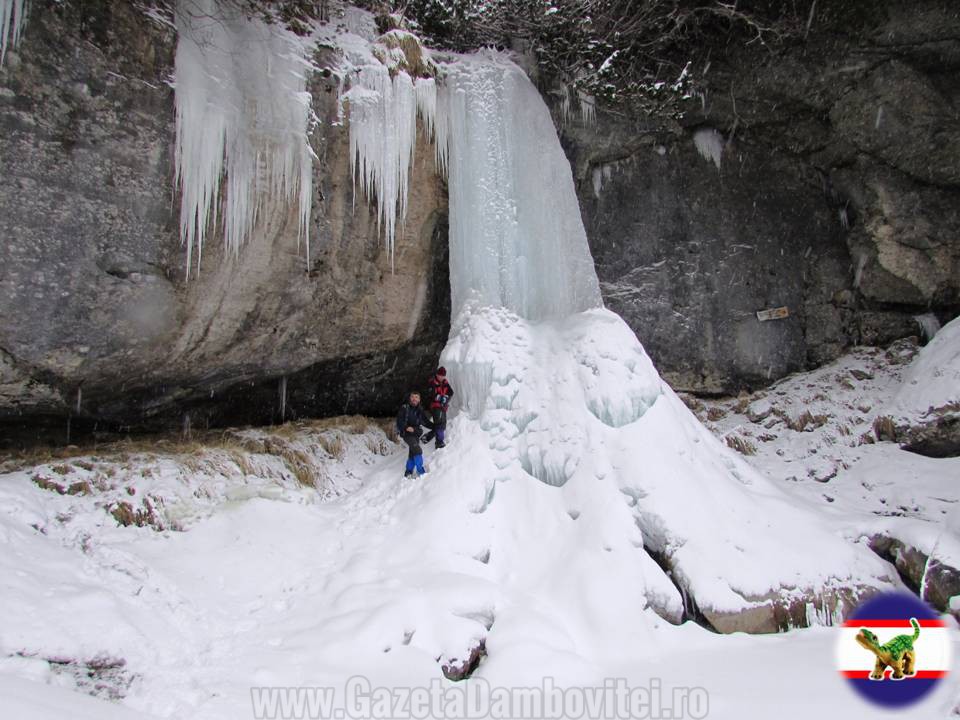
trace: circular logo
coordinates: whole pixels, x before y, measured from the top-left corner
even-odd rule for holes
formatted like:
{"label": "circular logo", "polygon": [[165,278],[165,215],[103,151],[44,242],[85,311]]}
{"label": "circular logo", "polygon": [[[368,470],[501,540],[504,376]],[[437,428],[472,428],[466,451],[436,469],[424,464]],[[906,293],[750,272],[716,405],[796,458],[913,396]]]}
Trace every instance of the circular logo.
{"label": "circular logo", "polygon": [[873,597],[859,606],[842,627],[837,646],[837,665],[841,674],[859,695],[872,702],[890,708],[903,707],[917,702],[928,695],[948,673],[950,661],[950,631],[936,611],[914,596],[906,593],[884,593]]}

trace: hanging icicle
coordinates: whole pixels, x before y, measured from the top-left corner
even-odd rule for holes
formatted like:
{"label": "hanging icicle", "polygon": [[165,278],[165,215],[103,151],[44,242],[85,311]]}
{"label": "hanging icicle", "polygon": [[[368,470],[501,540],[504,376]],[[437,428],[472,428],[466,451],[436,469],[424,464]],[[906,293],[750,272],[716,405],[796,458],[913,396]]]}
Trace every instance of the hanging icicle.
{"label": "hanging icicle", "polygon": [[376,199],[378,229],[385,239],[393,268],[397,224],[402,226],[406,218],[409,175],[415,152],[418,115],[422,120],[427,137],[436,137],[437,166],[443,174],[446,166],[446,115],[439,115],[438,88],[434,79],[429,77],[412,77],[406,70],[435,70],[432,60],[413,35],[393,30],[386,37],[386,45],[377,45],[373,53],[361,61],[351,77],[351,88],[341,96],[349,107],[351,163],[354,181],[369,200]]}
{"label": "hanging icicle", "polygon": [[3,65],[8,47],[16,48],[20,42],[26,21],[28,6],[28,0],[0,0],[0,68]]}
{"label": "hanging icicle", "polygon": [[311,99],[305,88],[305,74],[309,67],[303,40],[279,26],[246,16],[240,9],[218,0],[179,0],[175,19],[179,35],[175,67],[176,111],[176,182],[182,197],[180,225],[181,239],[187,248],[188,272],[196,249],[198,272],[203,246],[209,232],[221,224],[227,249],[236,255],[258,221],[271,211],[283,209],[296,202],[299,210],[300,234],[305,240],[309,257],[309,228],[312,193],[312,153],[307,136]]}

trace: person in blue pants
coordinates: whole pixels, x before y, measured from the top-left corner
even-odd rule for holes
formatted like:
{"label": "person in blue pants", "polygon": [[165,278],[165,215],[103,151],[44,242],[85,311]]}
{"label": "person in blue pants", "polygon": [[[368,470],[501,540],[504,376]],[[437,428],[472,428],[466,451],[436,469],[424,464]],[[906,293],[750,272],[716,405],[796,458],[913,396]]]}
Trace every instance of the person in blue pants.
{"label": "person in blue pants", "polygon": [[423,475],[426,471],[423,465],[423,456],[420,444],[421,436],[421,426],[426,426],[432,428],[432,424],[426,417],[421,404],[420,394],[414,391],[410,393],[397,415],[396,424],[398,434],[408,446],[409,452],[405,470],[405,477],[410,477],[416,469],[417,475]]}

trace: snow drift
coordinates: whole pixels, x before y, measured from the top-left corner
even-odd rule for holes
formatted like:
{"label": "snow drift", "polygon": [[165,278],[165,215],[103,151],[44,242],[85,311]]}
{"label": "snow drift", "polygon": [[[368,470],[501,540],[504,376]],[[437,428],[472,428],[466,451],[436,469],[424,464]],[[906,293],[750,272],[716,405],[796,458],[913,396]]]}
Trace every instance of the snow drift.
{"label": "snow drift", "polygon": [[960,456],[960,317],[945,325],[919,353],[905,374],[903,384],[887,408],[889,422],[885,432],[911,450],[935,457]]}

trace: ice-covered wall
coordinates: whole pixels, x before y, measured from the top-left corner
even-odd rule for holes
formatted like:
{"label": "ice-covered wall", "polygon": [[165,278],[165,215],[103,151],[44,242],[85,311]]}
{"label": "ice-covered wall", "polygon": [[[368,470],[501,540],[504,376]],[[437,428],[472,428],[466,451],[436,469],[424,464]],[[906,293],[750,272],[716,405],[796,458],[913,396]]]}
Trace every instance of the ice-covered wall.
{"label": "ice-covered wall", "polygon": [[176,183],[182,195],[180,223],[181,238],[187,249],[189,267],[196,249],[198,269],[204,242],[209,232],[221,225],[227,249],[236,254],[259,220],[271,211],[297,205],[302,236],[307,240],[312,196],[312,160],[308,137],[311,98],[304,88],[308,65],[305,42],[276,23],[270,24],[246,15],[238,7],[215,0],[180,0],[175,13],[179,38],[176,56]]}

